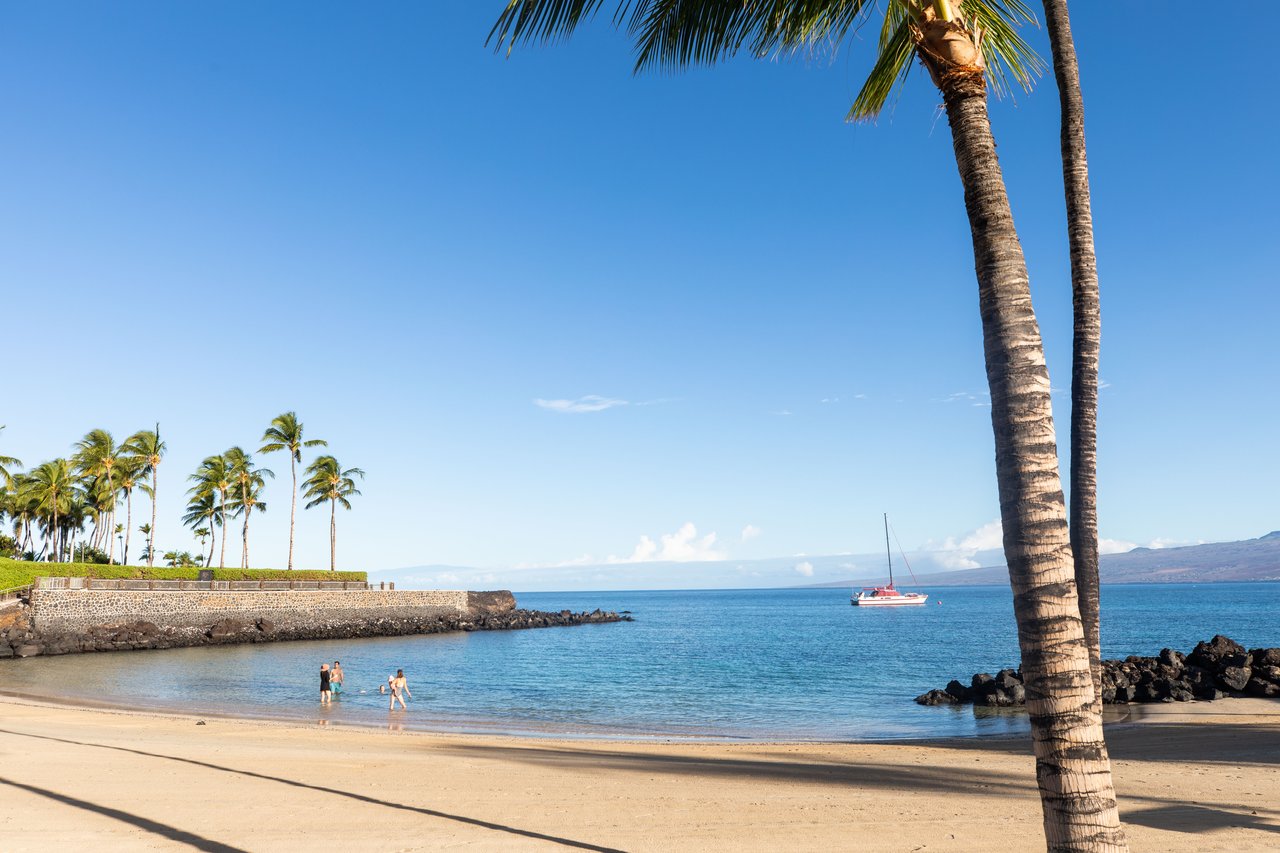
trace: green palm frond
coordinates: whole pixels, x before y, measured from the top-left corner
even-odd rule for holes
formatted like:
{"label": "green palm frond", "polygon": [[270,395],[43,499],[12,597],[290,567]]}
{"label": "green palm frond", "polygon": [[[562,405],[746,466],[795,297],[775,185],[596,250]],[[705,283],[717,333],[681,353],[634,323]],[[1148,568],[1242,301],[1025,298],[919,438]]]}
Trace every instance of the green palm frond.
{"label": "green palm frond", "polygon": [[[917,48],[909,22],[926,14],[929,0],[885,0],[884,5],[863,0],[618,0],[613,17],[614,27],[625,27],[635,44],[637,72],[654,68],[675,69],[720,61],[745,51],[756,57],[799,52],[833,52],[883,9],[876,59],[848,115],[853,120],[875,117],[907,77]],[[1023,0],[953,0],[952,9],[978,37],[991,90],[1000,97],[1016,86],[1028,88],[1045,69],[1042,61],[1018,33],[1019,26],[1039,23]],[[488,38],[509,52],[518,43],[547,43],[566,38],[599,11],[604,0],[510,0]]]}

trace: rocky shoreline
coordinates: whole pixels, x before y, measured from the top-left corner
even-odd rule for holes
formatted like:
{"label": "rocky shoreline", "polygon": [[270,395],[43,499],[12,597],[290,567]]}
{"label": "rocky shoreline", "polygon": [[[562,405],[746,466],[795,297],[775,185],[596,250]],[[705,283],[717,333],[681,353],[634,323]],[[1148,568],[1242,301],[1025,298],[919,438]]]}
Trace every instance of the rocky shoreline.
{"label": "rocky shoreline", "polygon": [[146,620],[94,627],[87,631],[50,634],[35,630],[25,607],[10,607],[0,617],[0,659],[95,652],[162,649],[214,645],[430,634],[460,631],[517,630],[633,621],[631,615],[598,610],[576,613],[566,610],[551,612],[519,609],[458,615],[453,614],[324,621],[298,626],[264,619],[250,620],[222,618],[207,626],[186,628],[162,627]]}
{"label": "rocky shoreline", "polygon": [[[1202,700],[1207,701],[1238,696],[1280,698],[1280,648],[1259,648],[1248,650],[1228,637],[1216,635],[1212,640],[1201,642],[1187,655],[1165,647],[1157,657],[1130,656],[1122,660],[1103,660],[1102,698],[1103,704],[1121,704]],[[918,704],[931,706],[969,704],[997,707],[1021,706],[1025,704],[1025,689],[1020,669],[1002,669],[994,676],[984,672],[973,675],[968,685],[954,679],[943,689],[930,690],[914,699]]]}

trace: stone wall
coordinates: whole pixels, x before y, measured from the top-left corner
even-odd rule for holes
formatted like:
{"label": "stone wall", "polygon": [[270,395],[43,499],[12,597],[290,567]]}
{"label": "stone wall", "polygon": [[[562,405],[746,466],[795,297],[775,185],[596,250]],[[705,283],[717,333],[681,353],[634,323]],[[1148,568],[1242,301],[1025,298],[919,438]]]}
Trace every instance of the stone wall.
{"label": "stone wall", "polygon": [[[35,589],[30,593],[30,617],[33,628],[43,634],[78,633],[97,627],[146,621],[162,628],[206,628],[223,619],[246,621],[268,620],[277,624],[303,628],[312,623],[357,622],[371,620],[463,615],[471,608],[470,595],[495,595],[462,591],[420,590],[384,591],[372,590],[190,591]],[[506,609],[514,608],[514,598],[505,593],[511,604]]]}

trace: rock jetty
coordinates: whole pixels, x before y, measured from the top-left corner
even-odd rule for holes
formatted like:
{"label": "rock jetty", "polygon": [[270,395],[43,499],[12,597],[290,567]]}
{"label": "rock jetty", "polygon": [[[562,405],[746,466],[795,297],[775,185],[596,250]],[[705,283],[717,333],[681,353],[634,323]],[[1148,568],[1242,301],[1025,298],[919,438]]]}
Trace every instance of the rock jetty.
{"label": "rock jetty", "polygon": [[598,610],[577,613],[567,610],[548,612],[520,609],[491,612],[377,618],[310,621],[303,625],[279,624],[266,619],[244,619],[222,618],[207,626],[195,628],[161,627],[150,621],[135,621],[94,627],[88,630],[50,634],[36,631],[24,608],[8,607],[0,617],[0,658],[125,650],[142,650],[243,643],[430,634],[459,631],[512,630],[632,621],[631,615]]}
{"label": "rock jetty", "polygon": [[[1217,635],[1208,641],[1200,643],[1187,655],[1165,647],[1157,657],[1130,656],[1122,660],[1103,660],[1102,701],[1106,704],[1117,704],[1211,700],[1235,696],[1280,697],[1280,648],[1259,648],[1248,650],[1228,637]],[[1002,669],[995,676],[985,673],[974,674],[967,685],[954,679],[943,689],[934,689],[915,698],[916,703],[929,706],[967,704],[1000,707],[1025,705],[1025,689],[1020,669]]]}

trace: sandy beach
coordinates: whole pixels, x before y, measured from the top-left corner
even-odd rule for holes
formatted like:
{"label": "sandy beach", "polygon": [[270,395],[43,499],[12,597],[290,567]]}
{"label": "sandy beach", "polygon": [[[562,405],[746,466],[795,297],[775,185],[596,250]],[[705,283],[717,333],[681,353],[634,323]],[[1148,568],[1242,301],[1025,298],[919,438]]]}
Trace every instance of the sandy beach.
{"label": "sandy beach", "polygon": [[[315,847],[346,850],[520,849],[961,851],[1042,849],[1039,808],[1027,743],[1021,740],[973,739],[923,743],[799,744],[644,742],[630,743],[462,736],[213,719],[65,707],[5,696],[0,702],[0,844],[7,851],[83,849],[126,850],[286,851]],[[1135,850],[1200,851],[1275,850],[1280,842],[1280,704],[1263,700],[1237,700],[1205,705],[1149,708],[1141,722],[1111,725],[1108,730],[1124,820]]]}

